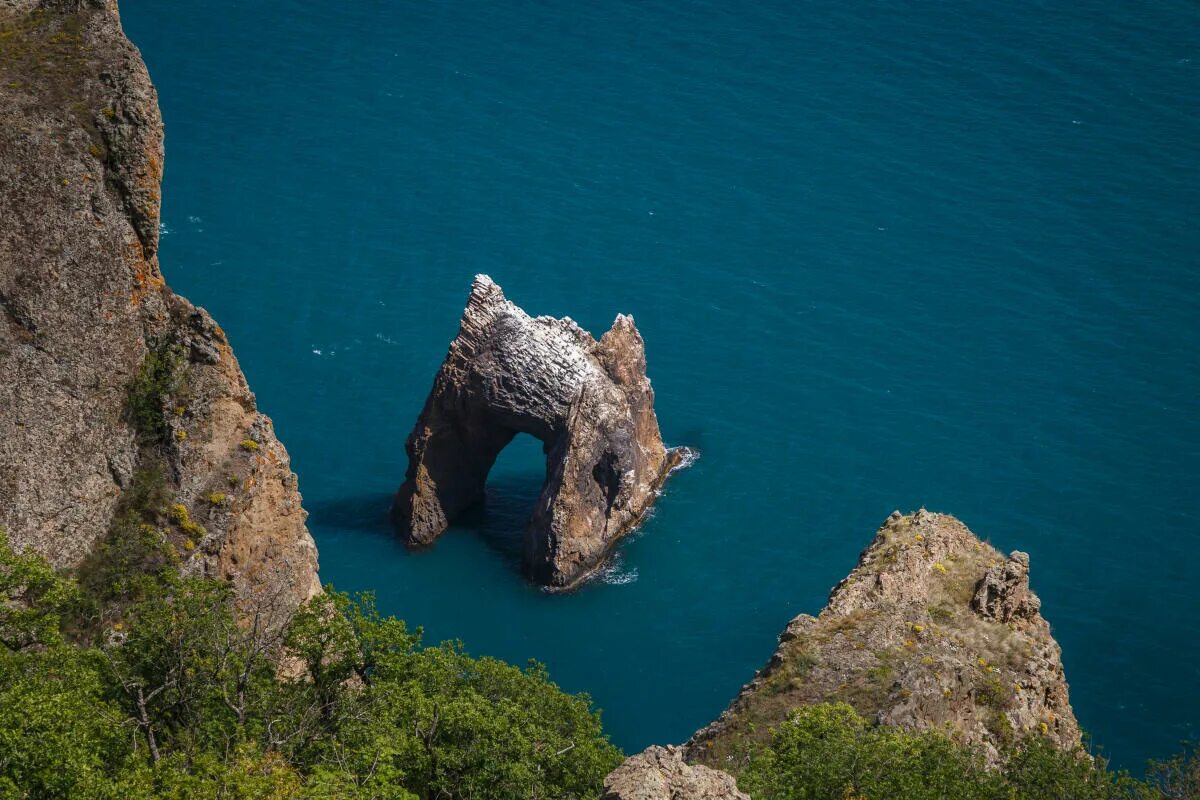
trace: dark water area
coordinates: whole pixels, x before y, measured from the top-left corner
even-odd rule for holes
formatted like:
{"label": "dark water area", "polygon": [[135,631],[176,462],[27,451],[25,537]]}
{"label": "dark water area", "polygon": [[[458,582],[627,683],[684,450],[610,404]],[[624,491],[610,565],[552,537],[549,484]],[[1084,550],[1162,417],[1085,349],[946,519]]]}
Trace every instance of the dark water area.
{"label": "dark water area", "polygon": [[[173,288],[212,311],[227,332],[259,400],[291,452],[321,556],[321,578],[344,590],[374,589],[383,608],[425,628],[427,640],[460,638],[472,653],[544,661],[563,688],[592,693],[616,742],[628,751],[682,739],[716,716],[773,650],[776,636],[795,613],[815,613],[892,509],[953,512],[1000,548],[1031,553],[1033,583],[1061,646],[1079,721],[1118,763],[1134,768],[1200,732],[1200,602],[1196,590],[1200,509],[1200,124],[1200,7],[1193,3],[1055,3],[549,3],[215,0],[204,5],[122,0],[123,21],[157,83],[168,130],[162,268]],[[644,336],[665,440],[699,448],[701,460],[672,479],[654,514],[600,580],[571,595],[549,596],[519,578],[519,535],[542,478],[540,443],[519,436],[494,469],[487,507],[425,552],[409,555],[387,529],[386,508],[406,469],[403,445],[453,335],[474,273],[488,272],[531,314],[569,315],[599,336],[619,311],[633,314]]]}

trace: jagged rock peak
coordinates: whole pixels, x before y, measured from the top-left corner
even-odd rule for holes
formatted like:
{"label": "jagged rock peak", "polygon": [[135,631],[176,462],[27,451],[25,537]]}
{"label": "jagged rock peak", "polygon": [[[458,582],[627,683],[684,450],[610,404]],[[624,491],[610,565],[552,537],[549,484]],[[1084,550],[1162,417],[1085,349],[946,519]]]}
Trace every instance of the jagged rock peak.
{"label": "jagged rock peak", "polygon": [[653,746],[627,760],[605,778],[603,800],[749,800],[749,796],[738,790],[734,778],[727,773],[700,765],[690,765],[684,762],[682,748]]}
{"label": "jagged rock peak", "polygon": [[525,534],[524,565],[530,580],[554,588],[569,588],[600,564],[616,542],[642,518],[672,468],[681,463],[685,450],[664,448],[653,408],[653,391],[646,373],[644,343],[631,317],[620,315],[599,342],[570,318],[532,317],[505,297],[501,287],[484,274],[475,277],[459,327],[407,444],[410,468],[393,504],[393,521],[409,546],[429,546],[459,514],[483,501],[486,477],[500,451],[520,432],[542,440],[547,458],[546,480]]}
{"label": "jagged rock peak", "polygon": [[939,729],[980,748],[990,763],[997,763],[1003,746],[1015,736],[1040,735],[1066,750],[1080,745],[1080,731],[1070,704],[1060,650],[1028,584],[1029,558],[1018,551],[1006,559],[954,517],[920,510],[909,516],[893,512],[861,555],[857,567],[834,588],[819,616],[799,615],[786,626],[774,655],[716,722],[697,733],[687,745],[687,758],[736,772],[743,766],[750,746],[800,705],[843,700],[877,722],[915,729]]}

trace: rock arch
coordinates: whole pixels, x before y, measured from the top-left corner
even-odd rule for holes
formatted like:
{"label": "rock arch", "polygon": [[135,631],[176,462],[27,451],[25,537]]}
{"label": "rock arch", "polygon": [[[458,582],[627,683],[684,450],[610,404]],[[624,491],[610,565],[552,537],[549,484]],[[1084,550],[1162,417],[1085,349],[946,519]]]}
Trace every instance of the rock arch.
{"label": "rock arch", "polygon": [[653,408],[653,392],[647,376],[643,342],[631,317],[620,315],[599,342],[569,318],[532,317],[506,299],[500,287],[485,275],[476,276],[460,326],[406,446],[410,462],[405,481],[394,498],[391,517],[407,544],[414,547],[429,546],[460,513],[483,500],[486,478],[499,453],[520,432],[539,438],[546,456],[546,479],[525,533],[523,557],[526,572],[531,581],[558,589],[571,586],[601,563],[617,540],[634,526],[654,501],[659,487],[686,451],[664,448]]}

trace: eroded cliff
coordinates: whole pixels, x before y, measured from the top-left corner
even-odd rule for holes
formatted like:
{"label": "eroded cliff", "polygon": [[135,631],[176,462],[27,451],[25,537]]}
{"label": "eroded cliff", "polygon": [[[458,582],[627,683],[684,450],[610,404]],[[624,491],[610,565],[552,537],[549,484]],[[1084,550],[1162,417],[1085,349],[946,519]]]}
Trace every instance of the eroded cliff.
{"label": "eroded cliff", "polygon": [[96,0],[2,0],[0,8],[0,324],[0,522],[18,547],[30,546],[64,568],[79,565],[106,537],[135,489],[161,477],[166,505],[161,524],[150,526],[189,571],[230,579],[246,602],[264,599],[292,608],[318,590],[316,554],[287,455],[256,403],[225,337],[210,316],[167,288],[158,265],[160,189],[163,166],[163,130],[156,95],[139,53],[122,33],[115,3]]}

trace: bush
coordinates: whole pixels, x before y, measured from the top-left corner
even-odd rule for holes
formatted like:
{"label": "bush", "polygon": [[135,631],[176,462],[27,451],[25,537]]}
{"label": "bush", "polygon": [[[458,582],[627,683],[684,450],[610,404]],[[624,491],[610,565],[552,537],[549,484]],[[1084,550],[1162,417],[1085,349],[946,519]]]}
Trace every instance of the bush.
{"label": "bush", "polygon": [[137,432],[143,444],[161,444],[167,442],[169,429],[164,412],[171,397],[182,394],[186,383],[186,359],[182,347],[174,344],[163,344],[149,349],[137,374],[127,386],[126,409],[127,417]]}
{"label": "bush", "polygon": [[1137,782],[1124,773],[1110,773],[1104,760],[1083,753],[1058,751],[1048,740],[1036,736],[1022,741],[1005,754],[1000,771],[987,771],[980,755],[935,731],[915,732],[873,725],[844,703],[800,707],[774,732],[769,746],[754,756],[739,780],[739,786],[757,800],[845,800],[849,798],[928,800],[951,798],[967,800],[1147,800],[1166,797],[1147,784]]}
{"label": "bush", "polygon": [[807,706],[797,710],[775,731],[769,747],[752,758],[738,785],[755,797],[776,800],[843,800],[847,798],[904,798],[908,800],[955,798],[966,800],[991,798],[994,782],[978,757],[937,733],[914,734],[890,728],[873,726],[846,703]]}
{"label": "bush", "polygon": [[92,605],[90,612],[93,616],[120,614],[120,609],[146,596],[161,591],[165,576],[177,567],[178,559],[160,527],[167,524],[167,513],[173,498],[157,463],[137,470],[118,503],[109,531],[79,567],[79,581]]}

